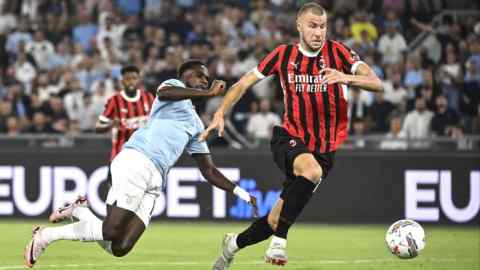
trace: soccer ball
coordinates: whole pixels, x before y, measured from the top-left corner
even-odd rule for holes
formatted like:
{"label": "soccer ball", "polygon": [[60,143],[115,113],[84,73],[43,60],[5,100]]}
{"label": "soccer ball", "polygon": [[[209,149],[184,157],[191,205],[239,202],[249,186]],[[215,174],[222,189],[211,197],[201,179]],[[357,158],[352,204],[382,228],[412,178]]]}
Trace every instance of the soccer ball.
{"label": "soccer ball", "polygon": [[426,244],[425,239],[425,233],[421,225],[412,220],[406,219],[404,220],[400,220],[392,224],[389,228],[386,234],[385,238],[387,246],[391,253],[401,258],[413,258],[419,255],[420,252],[424,249]]}

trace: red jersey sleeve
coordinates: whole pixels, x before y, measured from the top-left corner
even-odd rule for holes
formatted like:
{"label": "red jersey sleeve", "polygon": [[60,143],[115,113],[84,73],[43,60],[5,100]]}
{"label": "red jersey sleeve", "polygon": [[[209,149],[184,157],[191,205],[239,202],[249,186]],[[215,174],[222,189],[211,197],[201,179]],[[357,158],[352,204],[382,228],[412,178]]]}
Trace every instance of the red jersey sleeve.
{"label": "red jersey sleeve", "polygon": [[111,120],[113,120],[116,113],[116,107],[115,96],[111,96],[113,97],[110,97],[105,105],[105,107],[103,113],[99,116],[99,120],[103,122],[108,122]]}
{"label": "red jersey sleeve", "polygon": [[275,74],[279,71],[280,63],[280,56],[283,50],[285,49],[286,45],[281,45],[277,47],[262,59],[254,70],[254,72],[257,76],[258,78],[262,79],[271,75]]}
{"label": "red jersey sleeve", "polygon": [[338,42],[334,42],[338,56],[341,62],[341,67],[343,72],[347,74],[355,74],[356,70],[361,62],[362,63],[363,63],[360,58],[358,54],[343,43],[336,41]]}

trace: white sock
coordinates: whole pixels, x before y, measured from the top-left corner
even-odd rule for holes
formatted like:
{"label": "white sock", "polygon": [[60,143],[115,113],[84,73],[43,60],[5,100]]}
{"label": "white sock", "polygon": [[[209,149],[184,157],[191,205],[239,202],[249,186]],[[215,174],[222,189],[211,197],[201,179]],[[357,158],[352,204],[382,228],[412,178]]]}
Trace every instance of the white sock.
{"label": "white sock", "polygon": [[72,216],[78,219],[79,220],[83,220],[98,219],[92,212],[88,207],[75,207],[73,211],[72,212]]}
{"label": "white sock", "polygon": [[283,238],[275,236],[273,236],[271,241],[270,246],[277,246],[286,247],[287,245],[287,240]]}
{"label": "white sock", "polygon": [[[90,220],[98,222],[102,222],[101,220],[96,217],[88,207],[77,207],[73,210],[72,214],[74,217],[82,221],[90,221]],[[109,254],[113,255],[111,248],[111,241],[99,240],[97,240],[97,242],[101,248],[105,250]]]}
{"label": "white sock", "polygon": [[229,242],[227,246],[227,250],[231,253],[236,253],[239,249],[238,245],[237,244],[236,240],[238,236],[239,235],[235,235],[232,239],[233,240]]}
{"label": "white sock", "polygon": [[103,240],[102,226],[102,222],[98,219],[96,220],[88,220],[81,221],[66,225],[57,227],[46,228],[42,230],[42,237],[49,243],[58,240],[71,240],[90,241]]}

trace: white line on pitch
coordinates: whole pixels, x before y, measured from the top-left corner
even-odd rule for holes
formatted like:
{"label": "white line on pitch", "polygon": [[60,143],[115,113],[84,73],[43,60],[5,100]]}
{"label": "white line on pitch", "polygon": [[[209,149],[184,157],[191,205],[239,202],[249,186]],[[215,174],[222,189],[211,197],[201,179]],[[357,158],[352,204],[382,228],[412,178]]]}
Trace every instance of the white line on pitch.
{"label": "white line on pitch", "polygon": [[[344,260],[303,260],[289,261],[288,264],[311,264],[315,265],[330,264],[352,264],[398,262],[415,262],[415,261],[439,263],[446,262],[474,262],[475,260],[449,258],[418,258],[413,260],[387,259],[366,259]],[[168,266],[184,266],[205,265],[209,265],[213,264],[213,261],[195,262],[155,262],[124,262],[118,263],[114,262],[110,263],[95,263],[73,264],[57,264],[43,265],[40,263],[37,267],[41,269],[46,268],[72,268],[95,267],[114,266],[118,267],[145,266],[167,265]],[[25,266],[21,265],[14,265],[12,266],[0,266],[0,270],[4,270],[25,269]],[[249,261],[245,262],[236,262],[235,265],[249,265],[264,264],[264,261]]]}

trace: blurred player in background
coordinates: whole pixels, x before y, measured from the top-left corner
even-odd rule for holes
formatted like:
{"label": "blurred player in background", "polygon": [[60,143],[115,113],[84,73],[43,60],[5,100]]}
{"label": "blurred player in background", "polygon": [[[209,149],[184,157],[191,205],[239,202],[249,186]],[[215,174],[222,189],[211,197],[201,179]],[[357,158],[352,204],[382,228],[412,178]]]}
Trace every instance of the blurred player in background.
{"label": "blurred player in background", "polygon": [[383,91],[382,83],[369,66],[360,60],[356,53],[340,42],[326,39],[327,25],[327,15],[323,7],[315,3],[307,3],[297,13],[297,29],[299,33],[300,44],[280,45],[265,57],[254,70],[244,75],[228,92],[208,128],[201,136],[201,140],[205,140],[211,130],[218,129],[221,137],[224,127],[224,115],[252,85],[268,76],[275,75],[279,77],[284,95],[285,110],[282,126],[274,127],[271,145],[274,161],[287,177],[279,199],[269,214],[253,222],[249,228],[239,234],[228,234],[224,237],[222,254],[215,263],[213,269],[227,269],[233,260],[235,253],[239,250],[267,239],[274,235],[265,255],[266,262],[278,265],[287,264],[287,233],[310,199],[316,187],[327,175],[333,165],[335,152],[347,136],[347,106],[346,85],[373,91]]}
{"label": "blurred player in background", "polygon": [[224,92],[225,82],[215,80],[207,91],[209,74],[205,65],[201,61],[192,60],[181,64],[178,73],[179,79],[170,79],[162,83],[157,90],[157,98],[154,103],[146,125],[135,132],[111,163],[112,184],[107,197],[107,215],[104,221],[99,219],[86,207],[84,202],[71,203],[70,207],[60,209],[51,215],[50,220],[56,222],[75,218],[80,221],[65,226],[44,228],[35,227],[31,241],[27,245],[25,251],[25,264],[31,268],[50,243],[59,240],[97,241],[105,251],[115,256],[123,256],[129,253],[148,225],[155,205],[155,200],[165,187],[168,173],[185,149],[194,158],[201,173],[208,182],[217,187],[234,194],[252,205],[256,210],[256,199],[243,189],[230,181],[214,166],[207,143],[198,141],[204,126],[194,108],[190,99],[216,96]]}
{"label": "blurred player in background", "polygon": [[[111,135],[112,149],[109,162],[111,162],[120,151],[124,143],[128,140],[135,130],[145,125],[154,99],[153,95],[146,91],[139,88],[140,80],[140,72],[138,68],[134,66],[126,66],[121,69],[123,89],[108,99],[103,112],[99,117],[96,124],[96,132],[101,133],[111,130]],[[111,185],[111,173],[109,169],[108,176],[108,181]],[[78,200],[86,200],[83,197]]]}

